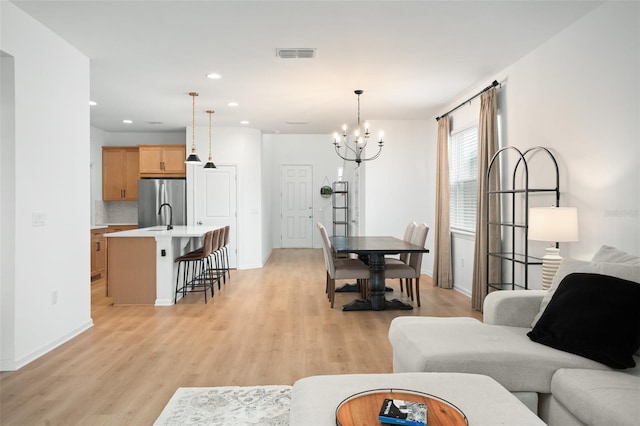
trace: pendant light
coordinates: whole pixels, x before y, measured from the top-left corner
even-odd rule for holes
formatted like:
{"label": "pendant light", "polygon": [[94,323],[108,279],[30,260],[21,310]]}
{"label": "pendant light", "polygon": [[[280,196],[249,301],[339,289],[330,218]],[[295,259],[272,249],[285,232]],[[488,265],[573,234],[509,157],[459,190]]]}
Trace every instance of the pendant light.
{"label": "pendant light", "polygon": [[212,119],[212,114],[215,112],[212,110],[206,110],[207,114],[209,114],[209,151],[208,160],[204,167],[206,169],[213,169],[217,168],[213,162],[212,161],[212,148],[211,137],[212,125],[211,127]]}
{"label": "pendant light", "polygon": [[196,153],[195,138],[195,98],[199,94],[196,92],[190,92],[189,94],[192,98],[192,140],[191,153],[188,157],[185,162],[187,164],[201,164],[201,160],[199,158]]}

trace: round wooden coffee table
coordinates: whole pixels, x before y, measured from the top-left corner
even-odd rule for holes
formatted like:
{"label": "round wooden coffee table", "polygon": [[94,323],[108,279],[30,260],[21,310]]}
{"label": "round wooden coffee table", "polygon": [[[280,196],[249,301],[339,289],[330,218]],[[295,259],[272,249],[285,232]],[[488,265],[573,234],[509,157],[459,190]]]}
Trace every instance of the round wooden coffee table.
{"label": "round wooden coffee table", "polygon": [[378,415],[385,399],[395,399],[408,400],[427,404],[427,424],[442,426],[468,426],[468,421],[465,414],[452,404],[436,396],[420,392],[401,389],[376,389],[359,393],[351,396],[340,403],[336,410],[336,425],[341,426],[350,426],[373,425],[379,424]]}

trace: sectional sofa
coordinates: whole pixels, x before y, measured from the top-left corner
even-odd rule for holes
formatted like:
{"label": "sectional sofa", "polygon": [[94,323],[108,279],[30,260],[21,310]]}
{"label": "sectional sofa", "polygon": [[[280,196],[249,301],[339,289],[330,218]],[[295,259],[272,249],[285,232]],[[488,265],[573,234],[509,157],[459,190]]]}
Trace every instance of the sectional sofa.
{"label": "sectional sofa", "polygon": [[450,372],[484,374],[491,377],[516,396],[549,425],[640,425],[640,283],[640,257],[604,245],[589,262],[567,259],[562,262],[549,291],[538,290],[500,291],[490,293],[485,300],[483,322],[468,318],[399,317],[390,324],[389,337],[393,350],[393,373],[420,372]]}

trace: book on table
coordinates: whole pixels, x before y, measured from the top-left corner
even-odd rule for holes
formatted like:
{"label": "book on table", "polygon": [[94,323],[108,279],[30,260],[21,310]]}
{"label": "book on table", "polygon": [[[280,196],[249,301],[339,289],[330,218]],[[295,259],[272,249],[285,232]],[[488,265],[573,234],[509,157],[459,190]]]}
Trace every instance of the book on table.
{"label": "book on table", "polygon": [[381,422],[387,424],[418,426],[427,426],[427,406],[423,403],[411,401],[395,399],[385,399],[383,403],[378,417]]}

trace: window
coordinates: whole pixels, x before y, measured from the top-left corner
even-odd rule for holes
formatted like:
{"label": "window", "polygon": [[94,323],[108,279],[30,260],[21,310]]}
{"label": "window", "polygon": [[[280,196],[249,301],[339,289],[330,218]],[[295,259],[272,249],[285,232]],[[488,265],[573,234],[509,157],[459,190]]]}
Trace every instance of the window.
{"label": "window", "polygon": [[478,127],[474,126],[451,135],[449,142],[449,167],[450,189],[450,225],[452,229],[466,231],[475,233],[477,200],[477,175],[478,167],[477,154],[478,138]]}

